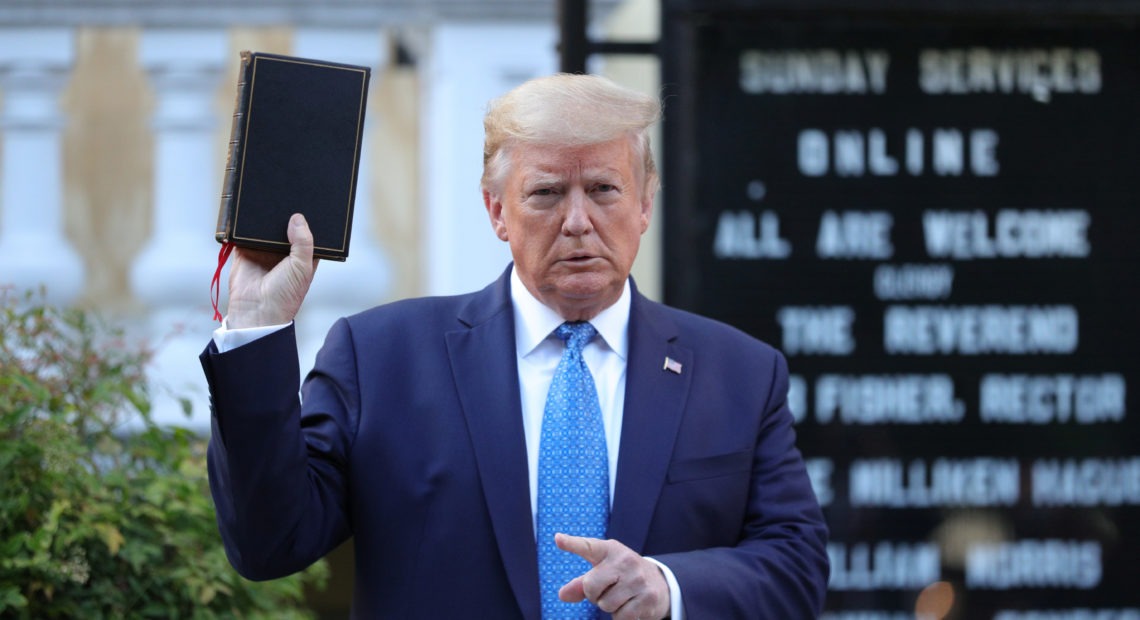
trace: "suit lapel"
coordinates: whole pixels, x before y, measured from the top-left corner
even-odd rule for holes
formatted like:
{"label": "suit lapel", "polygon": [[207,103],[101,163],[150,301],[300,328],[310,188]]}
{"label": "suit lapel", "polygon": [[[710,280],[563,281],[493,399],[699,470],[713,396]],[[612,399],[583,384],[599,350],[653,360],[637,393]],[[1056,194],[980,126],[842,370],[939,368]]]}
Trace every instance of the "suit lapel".
{"label": "suit lapel", "polygon": [[539,620],[540,608],[536,551],[529,498],[528,470],[523,429],[514,338],[514,324],[509,295],[509,270],[498,281],[476,295],[461,312],[459,319],[467,327],[446,334],[450,363],[478,465],[478,471],[497,542],[510,584],[525,618]]}
{"label": "suit lapel", "polygon": [[[663,487],[689,389],[693,360],[691,351],[676,344],[676,326],[665,316],[660,307],[645,299],[635,290],[630,314],[626,390],[613,508],[607,535],[640,553],[643,549],[660,492]],[[680,374],[664,368],[666,357],[680,363]]]}

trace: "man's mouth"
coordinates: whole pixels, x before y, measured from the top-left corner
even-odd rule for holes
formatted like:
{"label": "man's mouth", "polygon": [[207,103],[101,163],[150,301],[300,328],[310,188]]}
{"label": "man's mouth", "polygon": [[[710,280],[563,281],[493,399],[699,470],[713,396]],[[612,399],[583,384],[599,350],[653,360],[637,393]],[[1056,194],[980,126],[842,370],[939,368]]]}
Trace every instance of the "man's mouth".
{"label": "man's mouth", "polygon": [[599,258],[598,256],[590,254],[580,253],[576,253],[562,258],[563,262],[575,265],[581,265],[589,263]]}

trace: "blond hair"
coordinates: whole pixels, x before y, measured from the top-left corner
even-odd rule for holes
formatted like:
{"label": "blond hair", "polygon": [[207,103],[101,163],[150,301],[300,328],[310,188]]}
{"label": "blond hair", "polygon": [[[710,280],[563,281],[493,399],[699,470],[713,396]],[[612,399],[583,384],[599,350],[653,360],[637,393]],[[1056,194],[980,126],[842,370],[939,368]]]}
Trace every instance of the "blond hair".
{"label": "blond hair", "polygon": [[657,99],[620,86],[602,76],[559,73],[530,80],[490,102],[484,119],[485,137],[483,160],[484,168],[481,184],[483,190],[494,192],[500,191],[507,173],[510,147],[517,143],[568,146],[585,146],[608,142],[627,135],[630,139],[636,156],[643,161],[645,190],[656,190],[658,177],[649,143],[649,127],[660,118],[661,108]]}

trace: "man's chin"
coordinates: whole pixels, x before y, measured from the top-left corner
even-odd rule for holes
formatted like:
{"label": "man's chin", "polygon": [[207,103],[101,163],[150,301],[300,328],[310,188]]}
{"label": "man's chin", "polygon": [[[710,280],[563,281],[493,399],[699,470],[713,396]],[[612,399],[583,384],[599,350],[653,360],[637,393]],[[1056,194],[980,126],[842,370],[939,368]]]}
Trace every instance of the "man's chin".
{"label": "man's chin", "polygon": [[556,285],[544,295],[544,303],[551,307],[567,320],[588,320],[617,301],[621,294],[620,281],[616,286],[612,277],[599,274],[575,274],[575,276],[560,278],[556,281]]}
{"label": "man's chin", "polygon": [[557,279],[555,289],[556,294],[567,299],[587,301],[603,298],[611,293],[615,287],[613,275],[594,272],[579,272],[565,275]]}

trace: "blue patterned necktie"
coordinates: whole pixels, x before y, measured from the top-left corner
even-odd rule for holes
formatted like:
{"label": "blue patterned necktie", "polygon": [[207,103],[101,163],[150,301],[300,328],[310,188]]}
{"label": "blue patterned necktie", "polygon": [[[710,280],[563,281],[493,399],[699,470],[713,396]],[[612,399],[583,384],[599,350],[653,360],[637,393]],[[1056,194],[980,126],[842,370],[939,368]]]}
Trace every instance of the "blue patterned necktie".
{"label": "blue patterned necktie", "polygon": [[609,493],[607,449],[600,407],[594,381],[582,357],[582,350],[597,332],[589,323],[562,323],[555,332],[567,344],[555,372],[544,409],[539,451],[537,514],[537,544],[543,620],[593,619],[598,617],[598,608],[585,601],[571,604],[560,601],[558,591],[563,585],[592,568],[587,561],[574,554],[558,549],[554,542],[555,532],[598,538],[604,537],[609,517]]}

